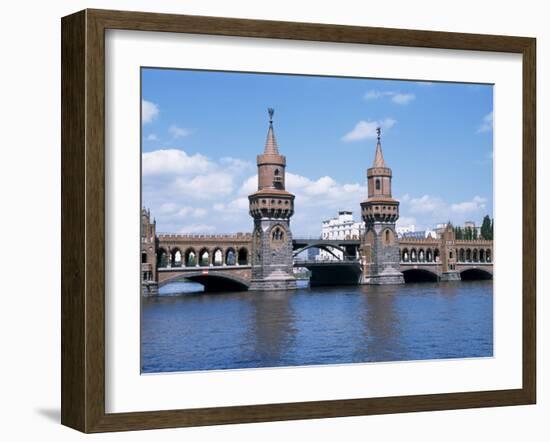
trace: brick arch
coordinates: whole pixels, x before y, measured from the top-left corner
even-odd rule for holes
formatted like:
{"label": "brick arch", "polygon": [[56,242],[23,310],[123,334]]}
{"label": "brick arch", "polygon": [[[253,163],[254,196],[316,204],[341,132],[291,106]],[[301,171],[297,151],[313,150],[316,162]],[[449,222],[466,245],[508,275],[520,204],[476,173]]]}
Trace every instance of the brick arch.
{"label": "brick arch", "polygon": [[167,266],[169,257],[168,252],[164,247],[160,247],[157,251],[157,267],[165,267]]}
{"label": "brick arch", "polygon": [[250,252],[248,248],[243,246],[238,249],[237,254],[237,264],[240,265],[248,265],[250,257]]}
{"label": "brick arch", "polygon": [[197,265],[198,261],[198,257],[197,253],[193,247],[189,247],[185,250],[184,255],[184,265],[187,267],[192,267]]}
{"label": "brick arch", "polygon": [[[176,246],[177,247],[171,247],[170,250],[170,258],[171,266],[173,267],[182,266],[184,262],[184,254],[180,248]],[[179,257],[179,260],[176,259]]]}
{"label": "brick arch", "polygon": [[433,262],[434,258],[433,257],[433,252],[431,248],[427,248],[426,251],[426,262]]}
{"label": "brick arch", "polygon": [[382,231],[382,240],[384,245],[393,245],[395,242],[395,235],[392,229],[387,228]]}
{"label": "brick arch", "polygon": [[402,272],[405,282],[421,282],[436,281],[439,279],[439,275],[434,271],[430,269],[422,268],[410,268],[412,269],[407,269]]}
{"label": "brick arch", "polygon": [[211,262],[211,251],[210,249],[206,247],[202,247],[199,252],[198,255],[197,259],[198,259],[199,266],[209,266]]}
{"label": "brick arch", "polygon": [[237,252],[233,246],[229,247],[225,250],[224,259],[224,263],[229,266],[236,265],[237,261]]}
{"label": "brick arch", "polygon": [[[250,284],[248,280],[230,272],[218,271],[218,272],[210,270],[208,273],[202,271],[180,273],[176,273],[175,275],[161,281],[159,281],[159,288],[167,284],[183,280],[184,279],[193,281],[204,285],[206,291],[247,290]],[[228,287],[228,282],[231,285]]]}

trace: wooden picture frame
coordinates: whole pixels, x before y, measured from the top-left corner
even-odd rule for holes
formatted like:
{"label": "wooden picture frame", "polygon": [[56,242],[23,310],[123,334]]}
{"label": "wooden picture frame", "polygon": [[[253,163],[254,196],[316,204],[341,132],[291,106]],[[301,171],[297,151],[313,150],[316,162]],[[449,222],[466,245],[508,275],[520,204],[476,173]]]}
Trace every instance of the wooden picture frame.
{"label": "wooden picture frame", "polygon": [[[536,179],[536,41],[532,38],[302,23],[99,10],[85,10],[62,18],[62,368],[62,424],[86,432],[99,432],[317,418],[528,404],[536,403]],[[523,291],[523,352],[522,356],[523,384],[519,389],[305,402],[109,414],[105,412],[105,171],[105,35],[107,29],[184,33],[297,40],[516,53],[522,55],[523,73]]]}

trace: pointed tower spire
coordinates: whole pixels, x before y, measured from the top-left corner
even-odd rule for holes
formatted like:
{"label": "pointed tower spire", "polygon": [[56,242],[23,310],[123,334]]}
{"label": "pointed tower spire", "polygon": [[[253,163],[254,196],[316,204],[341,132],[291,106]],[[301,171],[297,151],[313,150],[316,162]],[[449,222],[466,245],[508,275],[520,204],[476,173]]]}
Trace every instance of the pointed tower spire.
{"label": "pointed tower spire", "polygon": [[381,128],[377,126],[376,132],[377,130],[377,143],[375,156],[373,166],[371,167],[386,167],[382,152],[381,141],[380,142],[381,136]]}
{"label": "pointed tower spire", "polygon": [[277,142],[275,136],[273,126],[273,122],[274,108],[268,108],[269,120],[269,127],[267,136],[264,150],[264,154],[273,155],[279,155]]}

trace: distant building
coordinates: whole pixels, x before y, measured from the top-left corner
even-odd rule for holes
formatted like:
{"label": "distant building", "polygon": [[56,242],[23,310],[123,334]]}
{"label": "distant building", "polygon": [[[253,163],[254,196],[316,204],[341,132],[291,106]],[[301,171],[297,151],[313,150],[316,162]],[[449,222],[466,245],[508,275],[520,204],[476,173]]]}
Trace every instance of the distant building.
{"label": "distant building", "polygon": [[396,228],[396,232],[399,238],[416,238],[420,239],[427,238],[431,238],[435,239],[439,238],[439,234],[434,230],[429,228],[424,230],[416,230],[416,226],[412,224],[407,226],[401,226]]}
{"label": "distant building", "polygon": [[[461,227],[463,229],[469,228],[475,230],[477,233],[477,237],[481,237],[481,227],[476,225],[474,221],[465,221],[463,225],[457,227]],[[447,223],[438,223],[435,230],[438,236],[436,237],[439,237],[441,233],[445,230]]]}
{"label": "distant building", "polygon": [[[322,221],[322,228],[321,235],[322,239],[334,239],[338,240],[353,239],[359,240],[364,233],[364,222],[353,220],[353,211],[339,211],[337,217]],[[334,255],[324,250],[320,250],[316,258],[322,260],[333,259],[337,259]],[[338,259],[342,259],[342,253],[334,249],[333,253],[338,256]]]}
{"label": "distant building", "polygon": [[353,218],[353,211],[339,211],[338,216],[322,222],[322,239],[359,239],[364,232],[364,223],[361,221],[355,221]]}
{"label": "distant building", "polygon": [[465,221],[463,226],[464,228],[468,228],[468,227],[476,231],[477,231],[477,236],[480,237],[481,235],[481,226],[476,226],[475,222],[473,221]]}
{"label": "distant building", "polygon": [[400,238],[405,238],[422,239],[426,238],[425,233],[425,231],[409,231],[402,233],[400,236]]}
{"label": "distant building", "polygon": [[432,229],[429,228],[424,231],[424,236],[425,238],[429,238],[438,239],[439,237],[436,231],[433,229]]}
{"label": "distant building", "polygon": [[320,250],[315,248],[311,248],[307,250],[307,261],[316,260],[318,255],[319,255]]}
{"label": "distant building", "polygon": [[396,227],[396,232],[398,235],[398,237],[401,237],[406,234],[416,232],[416,228],[414,224],[410,224],[412,225],[404,226],[400,226]]}

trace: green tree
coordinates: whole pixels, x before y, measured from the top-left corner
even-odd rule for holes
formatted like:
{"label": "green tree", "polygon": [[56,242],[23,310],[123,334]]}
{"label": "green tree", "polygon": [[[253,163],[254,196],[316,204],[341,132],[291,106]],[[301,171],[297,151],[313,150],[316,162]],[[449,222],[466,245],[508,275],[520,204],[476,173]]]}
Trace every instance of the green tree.
{"label": "green tree", "polygon": [[482,222],[481,231],[481,236],[483,239],[488,240],[492,239],[492,222],[489,216],[490,215],[485,215]]}

